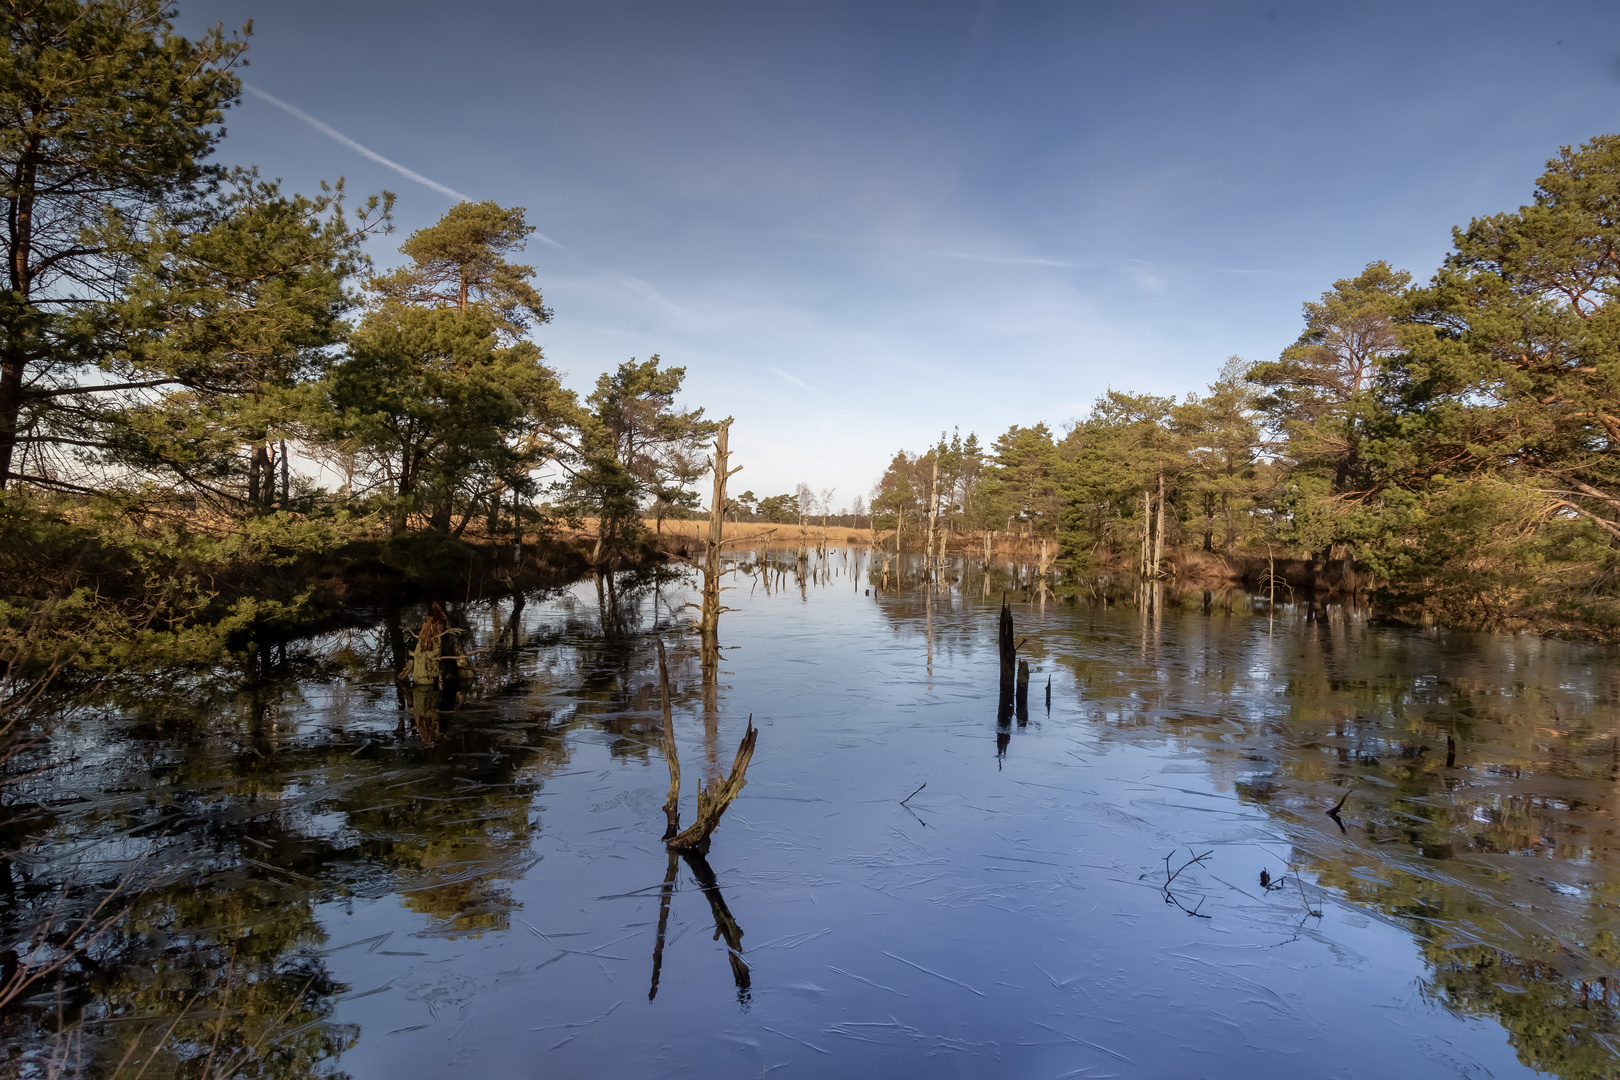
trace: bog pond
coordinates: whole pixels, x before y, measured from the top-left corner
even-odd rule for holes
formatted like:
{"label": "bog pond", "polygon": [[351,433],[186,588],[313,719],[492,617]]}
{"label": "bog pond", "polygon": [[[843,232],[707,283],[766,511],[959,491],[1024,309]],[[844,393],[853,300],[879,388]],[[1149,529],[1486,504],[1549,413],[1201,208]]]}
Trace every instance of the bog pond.
{"label": "bog pond", "polygon": [[[1020,567],[957,560],[931,585],[895,568],[886,584],[865,549],[832,549],[799,565],[794,551],[740,553],[725,596],[719,686],[705,693],[690,625],[694,585],[677,571],[586,581],[542,595],[450,607],[472,667],[454,709],[396,689],[393,678],[422,608],[359,613],[346,629],[262,650],[231,669],[121,680],[64,718],[32,763],[54,765],[6,788],[9,850],[0,902],[12,938],[44,920],[82,915],[120,882],[119,919],[3,1018],[12,1075],[179,1075],[803,1077],[1610,1077],[1619,1075],[1620,687],[1612,648],[1537,639],[1375,627],[1356,611],[1192,595],[1149,614],[1132,605],[1037,598],[1018,588]],[[696,781],[725,772],[750,716],[760,732],[747,783],[700,858],[667,855],[656,640],[668,648],[688,820]],[[1005,592],[1033,675],[1027,715],[997,718],[997,615]]]}

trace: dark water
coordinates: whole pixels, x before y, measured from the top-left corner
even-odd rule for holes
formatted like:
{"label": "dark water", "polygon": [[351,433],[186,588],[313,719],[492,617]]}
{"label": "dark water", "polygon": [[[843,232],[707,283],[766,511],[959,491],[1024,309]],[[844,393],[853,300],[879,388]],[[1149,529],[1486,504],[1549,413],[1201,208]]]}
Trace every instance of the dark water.
{"label": "dark water", "polygon": [[[1035,670],[1028,721],[996,722],[995,608],[1010,571],[956,566],[947,585],[875,584],[864,552],[835,550],[805,578],[785,569],[730,578],[720,689],[705,702],[680,580],[622,579],[460,611],[474,668],[454,711],[397,698],[392,679],[418,611],[380,612],[367,626],[260,653],[238,669],[120,683],[110,705],[72,715],[40,754],[58,768],[10,788],[9,930],[82,911],[121,879],[144,887],[126,918],[4,1020],[11,1073],[44,1076],[72,1061],[104,1076],[127,1053],[126,1076],[153,1057],[150,1075],[554,1076],[1149,1077],[1618,1076],[1620,686],[1610,649],[1532,639],[1377,629],[1346,610],[1255,612],[1243,597],[1188,598],[1150,618],[1135,607],[1013,599],[1018,633]],[[761,732],[747,787],[716,833],[706,862],[666,856],[654,634],[671,649],[688,821],[695,782],[727,767],[750,713]]]}

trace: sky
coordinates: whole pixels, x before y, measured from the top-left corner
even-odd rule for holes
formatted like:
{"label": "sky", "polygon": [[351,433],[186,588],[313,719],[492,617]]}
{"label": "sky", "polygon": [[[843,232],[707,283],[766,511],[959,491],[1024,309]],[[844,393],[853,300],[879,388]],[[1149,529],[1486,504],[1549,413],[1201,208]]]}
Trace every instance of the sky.
{"label": "sky", "polygon": [[650,354],[686,369],[685,402],[732,418],[733,491],[834,490],[838,507],[865,494],[897,449],[922,450],[954,427],[989,442],[1013,424],[1063,426],[1109,388],[1180,396],[1206,387],[1229,356],[1270,359],[1299,335],[1301,305],[1378,258],[1428,279],[1449,248],[1452,227],[1529,202],[1536,178],[1559,147],[1620,129],[1620,4],[1563,2],[1244,3],[915,2],[584,3],[389,0],[179,0],[178,30],[254,22],[246,84],[216,161],[253,165],[297,191],[343,176],[352,195],[396,191],[396,232],[371,247],[380,266],[400,261],[396,245],[464,197],[524,207],[536,233],[523,257],[556,317],[533,335],[570,387],[586,394],[602,371]]}

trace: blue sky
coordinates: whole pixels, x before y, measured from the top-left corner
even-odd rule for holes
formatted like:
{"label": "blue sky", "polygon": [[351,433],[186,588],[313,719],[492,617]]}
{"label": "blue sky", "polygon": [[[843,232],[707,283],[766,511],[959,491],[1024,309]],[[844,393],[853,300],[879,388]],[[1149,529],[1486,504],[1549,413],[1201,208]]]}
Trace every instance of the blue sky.
{"label": "blue sky", "polygon": [[[1300,304],[1379,257],[1427,278],[1447,250],[1452,226],[1526,202],[1546,159],[1562,145],[1620,129],[1620,5],[1592,3],[877,3],[362,3],[355,0],[181,0],[179,27],[256,22],[246,81],[443,188],[519,207],[553,244],[532,240],[526,255],[556,319],[536,333],[550,361],[582,392],[617,362],[654,353],[686,367],[689,402],[737,419],[731,436],[741,490],[836,489],[840,505],[868,488],[896,448],[921,449],[951,426],[991,439],[1010,425],[1074,420],[1107,387],[1178,395],[1205,386],[1229,355],[1268,359],[1298,335]],[[255,164],[298,190],[343,175],[354,193],[396,190],[398,233],[373,251],[385,265],[404,235],[437,219],[454,199],[366,157],[251,94],[230,114],[222,161]]]}

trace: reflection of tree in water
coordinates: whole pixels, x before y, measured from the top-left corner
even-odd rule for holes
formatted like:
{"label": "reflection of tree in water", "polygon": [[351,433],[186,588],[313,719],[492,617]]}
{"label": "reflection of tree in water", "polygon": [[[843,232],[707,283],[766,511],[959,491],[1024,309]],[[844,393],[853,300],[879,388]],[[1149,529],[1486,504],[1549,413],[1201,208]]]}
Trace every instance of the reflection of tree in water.
{"label": "reflection of tree in water", "polygon": [[[1266,810],[1301,842],[1294,863],[1350,901],[1397,918],[1412,932],[1430,969],[1424,992],[1462,1014],[1493,1018],[1505,1028],[1523,1064],[1570,1079],[1614,1076],[1620,1045],[1620,989],[1613,974],[1620,957],[1620,839],[1610,827],[1620,766],[1615,708],[1620,681],[1581,656],[1580,647],[1524,639],[1379,633],[1339,609],[1314,607],[1291,613],[1274,638],[1248,633],[1246,618],[1205,617],[1198,608],[1171,612],[1176,649],[1165,653],[1158,642],[1076,651],[1059,659],[1083,693],[1087,711],[1119,740],[1170,737],[1182,750],[1202,755],[1214,781]],[[1344,834],[1323,814],[1353,786],[1343,812]]]}
{"label": "reflection of tree in water", "polygon": [[[422,933],[458,938],[507,928],[515,905],[507,885],[532,865],[533,797],[546,774],[568,762],[570,731],[583,725],[611,732],[618,756],[647,753],[648,659],[627,635],[525,624],[515,602],[474,626],[456,618],[478,663],[458,702],[397,700],[393,675],[404,666],[405,628],[420,621],[420,612],[385,611],[375,624],[254,651],[233,667],[165,673],[109,682],[98,708],[71,722],[19,769],[65,758],[77,759],[72,784],[51,772],[2,788],[12,806],[0,812],[0,842],[16,856],[0,863],[0,928],[15,942],[55,906],[64,917],[92,908],[135,860],[143,885],[127,918],[59,972],[63,1022],[84,1024],[78,1037],[92,1070],[107,1067],[144,1035],[139,1057],[176,1025],[150,1075],[185,1075],[201,1068],[194,1047],[214,1041],[212,1025],[227,1017],[215,1061],[248,1060],[241,1075],[294,1077],[326,1070],[357,1035],[328,1021],[342,987],[326,968],[317,905],[342,897],[398,895],[425,919]],[[44,1052],[58,1023],[55,979],[4,1018],[4,1036],[15,1047]],[[634,627],[658,577],[619,575],[614,623]]]}
{"label": "reflection of tree in water", "polygon": [[349,988],[332,980],[317,951],[324,941],[306,890],[235,868],[197,876],[139,894],[118,933],[98,941],[61,980],[61,995],[49,984],[12,1021],[79,1028],[73,1049],[103,1067],[128,1057],[127,1073],[146,1070],[150,1076],[222,1075],[279,1078],[331,1075],[331,1064],[358,1036],[358,1029],[328,1022],[334,999]]}

